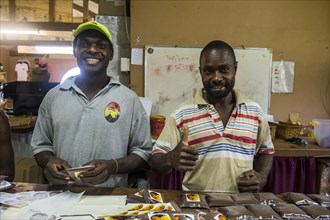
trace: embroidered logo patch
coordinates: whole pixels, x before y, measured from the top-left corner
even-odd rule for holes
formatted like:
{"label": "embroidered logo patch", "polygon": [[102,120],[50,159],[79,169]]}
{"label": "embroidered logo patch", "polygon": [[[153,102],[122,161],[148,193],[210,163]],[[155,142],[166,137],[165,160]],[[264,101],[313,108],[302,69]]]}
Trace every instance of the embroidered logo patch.
{"label": "embroidered logo patch", "polygon": [[119,118],[120,114],[120,106],[115,102],[110,102],[105,109],[104,114],[105,117],[108,122],[114,122]]}

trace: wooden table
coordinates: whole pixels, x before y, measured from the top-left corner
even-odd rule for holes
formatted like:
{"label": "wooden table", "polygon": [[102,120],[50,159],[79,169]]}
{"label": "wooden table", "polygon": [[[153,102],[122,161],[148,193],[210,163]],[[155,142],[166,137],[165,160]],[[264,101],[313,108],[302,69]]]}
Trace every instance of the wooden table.
{"label": "wooden table", "polygon": [[[21,182],[17,182],[14,187],[5,191],[6,192],[10,193],[14,193],[30,191],[52,191],[61,190],[66,191],[68,190],[72,192],[79,193],[85,191],[84,195],[130,195],[140,191],[140,189],[134,188],[116,188],[96,187],[92,187],[58,186],[52,186],[47,184],[25,183]],[[179,190],[172,190],[156,189],[155,191],[162,193],[165,198],[166,203],[167,202],[176,200],[179,198],[183,191]]]}
{"label": "wooden table", "polygon": [[[47,184],[41,184],[29,183],[17,182],[14,187],[3,192],[11,193],[15,193],[31,191],[58,191],[56,190],[68,191],[66,190],[76,193],[80,193],[85,191],[84,195],[125,195],[129,196],[134,194],[141,190],[137,188],[116,188],[96,187],[92,187],[58,186],[51,186]],[[180,190],[174,190],[154,189],[154,191],[161,193],[163,197],[165,203],[174,201],[178,206],[181,202],[181,196],[184,191]],[[181,208],[181,212],[194,213],[195,208]],[[205,192],[196,192],[190,191],[193,193],[197,193],[201,195],[205,194]],[[216,207],[211,207],[210,210],[216,210]],[[209,210],[202,209],[206,212]]]}
{"label": "wooden table", "polygon": [[275,148],[275,152],[274,156],[283,157],[313,156],[316,157],[330,157],[330,148],[322,147],[316,144],[314,140],[314,139],[306,137],[301,137],[308,141],[309,144],[306,146],[300,146],[296,144],[288,142],[283,141],[285,140],[277,139],[273,140],[273,143]]}

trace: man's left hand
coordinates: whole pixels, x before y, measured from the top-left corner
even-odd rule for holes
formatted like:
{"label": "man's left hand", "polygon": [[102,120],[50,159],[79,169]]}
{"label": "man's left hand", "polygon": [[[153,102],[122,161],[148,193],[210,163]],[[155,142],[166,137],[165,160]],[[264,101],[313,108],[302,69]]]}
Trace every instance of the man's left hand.
{"label": "man's left hand", "polygon": [[266,181],[263,176],[263,175],[259,173],[254,170],[250,170],[243,173],[238,177],[237,184],[240,193],[241,192],[259,192],[262,188],[265,185]]}

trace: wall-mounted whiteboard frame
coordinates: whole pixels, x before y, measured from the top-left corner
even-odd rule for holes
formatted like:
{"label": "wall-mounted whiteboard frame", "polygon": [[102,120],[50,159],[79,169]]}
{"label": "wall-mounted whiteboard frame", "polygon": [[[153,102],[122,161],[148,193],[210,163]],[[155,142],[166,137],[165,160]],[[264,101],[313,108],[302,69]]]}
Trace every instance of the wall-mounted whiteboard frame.
{"label": "wall-mounted whiteboard frame", "polygon": [[[144,53],[145,97],[151,100],[153,104],[151,114],[159,114],[167,116],[183,101],[193,96],[198,88],[202,88],[202,84],[200,74],[198,69],[199,65],[199,58],[202,48],[198,47],[159,46],[157,45],[146,45]],[[267,48],[236,48],[234,49],[238,65],[235,88],[240,90],[246,97],[258,103],[267,115],[270,107],[271,83],[272,55],[272,50]]]}

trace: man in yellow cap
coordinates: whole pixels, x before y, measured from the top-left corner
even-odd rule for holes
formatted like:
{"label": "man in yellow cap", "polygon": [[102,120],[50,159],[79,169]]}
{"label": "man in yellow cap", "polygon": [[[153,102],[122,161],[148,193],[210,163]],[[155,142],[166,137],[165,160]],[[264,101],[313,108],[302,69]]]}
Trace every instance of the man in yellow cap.
{"label": "man in yellow cap", "polygon": [[[148,117],[137,95],[112,77],[107,75],[107,68],[114,55],[111,35],[107,27],[100,23],[94,21],[90,21],[80,25],[74,32],[73,50],[80,70],[80,75],[71,77],[47,93],[39,109],[38,118],[31,142],[32,150],[36,160],[43,169],[45,176],[51,184],[64,185],[74,185],[116,187],[128,187],[128,174],[147,167],[150,159],[151,143],[149,128]],[[77,175],[77,179],[70,177],[65,170],[69,168],[89,164],[90,169]]]}

